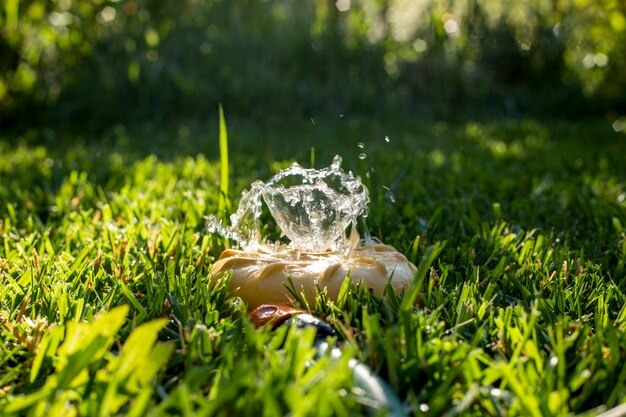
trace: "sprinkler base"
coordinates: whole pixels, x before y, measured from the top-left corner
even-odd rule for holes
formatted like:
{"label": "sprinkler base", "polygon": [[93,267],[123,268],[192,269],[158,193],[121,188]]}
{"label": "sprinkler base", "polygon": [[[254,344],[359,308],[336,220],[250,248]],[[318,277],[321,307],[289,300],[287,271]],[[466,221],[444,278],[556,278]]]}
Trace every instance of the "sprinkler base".
{"label": "sprinkler base", "polygon": [[234,296],[240,297],[250,310],[267,303],[282,303],[293,304],[293,298],[287,287],[289,276],[294,283],[296,291],[303,294],[309,304],[314,305],[316,288],[326,289],[330,299],[336,302],[342,282],[349,276],[354,283],[370,286],[376,296],[382,297],[385,286],[389,280],[394,293],[398,294],[407,289],[416,272],[416,267],[392,246],[376,243],[360,245],[345,256],[334,252],[304,252],[285,245],[274,246],[264,245],[255,250],[244,251],[232,249],[225,250],[212,268],[211,274],[216,277],[228,272],[233,272],[228,291]]}

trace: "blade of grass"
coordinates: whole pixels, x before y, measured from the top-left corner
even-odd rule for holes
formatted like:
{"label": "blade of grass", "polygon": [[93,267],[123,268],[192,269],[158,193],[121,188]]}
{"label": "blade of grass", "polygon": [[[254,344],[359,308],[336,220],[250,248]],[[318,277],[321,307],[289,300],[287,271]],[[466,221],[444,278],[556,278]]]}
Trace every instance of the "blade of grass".
{"label": "blade of grass", "polygon": [[431,265],[445,246],[446,242],[439,242],[427,248],[418,267],[418,269],[412,282],[403,299],[400,305],[400,313],[408,314],[412,311],[415,300],[423,286],[424,279]]}
{"label": "blade of grass", "polygon": [[228,149],[228,141],[226,124],[222,105],[220,103],[219,108],[219,137],[220,159],[220,193],[218,207],[219,216],[223,218],[227,218],[227,210],[229,209],[230,203],[228,198],[229,186],[229,172]]}

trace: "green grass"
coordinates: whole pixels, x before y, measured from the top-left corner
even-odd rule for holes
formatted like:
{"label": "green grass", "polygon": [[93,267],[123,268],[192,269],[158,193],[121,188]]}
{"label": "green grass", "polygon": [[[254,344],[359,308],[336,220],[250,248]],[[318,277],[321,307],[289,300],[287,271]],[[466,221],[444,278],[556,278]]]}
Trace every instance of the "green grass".
{"label": "green grass", "polygon": [[[216,280],[207,272],[225,245],[222,239],[206,232],[206,217],[219,211],[221,201],[218,123],[185,126],[169,131],[115,127],[98,141],[73,136],[64,142],[51,131],[31,132],[21,137],[3,137],[0,148],[0,415],[64,416],[119,415],[357,415],[365,413],[359,392],[353,388],[348,361],[357,357],[386,379],[413,415],[593,415],[626,402],[626,140],[601,121],[548,124],[531,121],[463,124],[425,123],[401,119],[388,122],[341,118],[251,126],[242,120],[229,120],[230,200],[236,202],[241,190],[295,160],[323,166],[336,154],[344,156],[344,165],[363,176],[372,196],[368,221],[371,232],[404,253],[422,269],[406,297],[377,299],[363,288],[345,287],[346,296],[333,305],[321,294],[312,311],[328,320],[346,342],[340,360],[324,357],[310,365],[314,354],[311,331],[253,329],[242,301],[228,297],[225,280]],[[268,221],[264,234],[276,237],[275,225]],[[363,142],[367,159],[358,159],[358,143]]]}

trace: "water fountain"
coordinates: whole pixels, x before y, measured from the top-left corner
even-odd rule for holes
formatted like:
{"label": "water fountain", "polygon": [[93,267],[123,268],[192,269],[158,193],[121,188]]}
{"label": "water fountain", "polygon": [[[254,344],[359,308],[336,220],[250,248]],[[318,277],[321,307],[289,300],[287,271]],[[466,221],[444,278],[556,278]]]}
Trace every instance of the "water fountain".
{"label": "water fountain", "polygon": [[[369,286],[380,297],[389,279],[394,292],[400,293],[407,288],[416,271],[416,267],[392,247],[367,236],[361,239],[357,230],[358,219],[367,216],[368,191],[359,178],[341,168],[341,158],[337,155],[330,166],[320,170],[306,169],[295,163],[277,174],[266,183],[259,181],[253,183],[250,190],[243,193],[237,210],[231,217],[231,225],[226,228],[213,219],[209,223],[209,230],[220,233],[236,241],[241,249],[226,249],[210,271],[214,277],[232,271],[229,290],[233,295],[241,297],[250,309],[265,303],[288,303],[292,301],[286,285],[290,276],[298,292],[302,292],[310,304],[314,303],[316,288],[326,289],[330,298],[336,300],[343,281],[349,276],[356,283]],[[260,218],[264,202],[283,235],[289,240],[288,244],[262,242],[260,234]]]}

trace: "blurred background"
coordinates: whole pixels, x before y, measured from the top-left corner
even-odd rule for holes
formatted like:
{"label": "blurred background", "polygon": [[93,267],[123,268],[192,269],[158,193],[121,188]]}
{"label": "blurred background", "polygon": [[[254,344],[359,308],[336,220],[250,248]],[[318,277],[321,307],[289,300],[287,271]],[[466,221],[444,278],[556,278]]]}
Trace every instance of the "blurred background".
{"label": "blurred background", "polygon": [[298,1],[276,0],[3,0],[0,18],[0,128],[5,129],[68,126],[99,131],[112,125],[147,122],[166,126],[193,119],[214,118],[219,101],[224,104],[228,116],[263,121],[315,115],[361,115],[372,118],[401,114],[424,118],[605,118],[616,121],[626,110],[626,2],[619,0],[372,0],[334,0]]}

